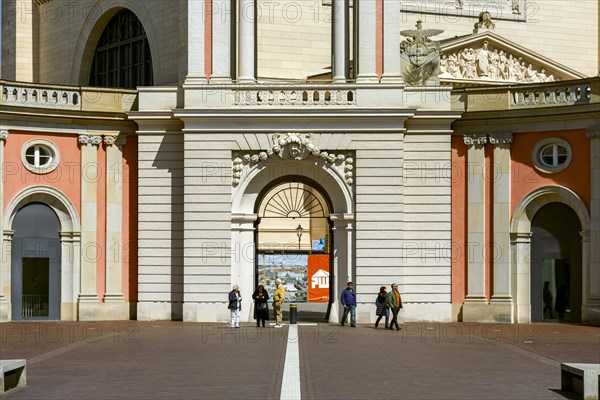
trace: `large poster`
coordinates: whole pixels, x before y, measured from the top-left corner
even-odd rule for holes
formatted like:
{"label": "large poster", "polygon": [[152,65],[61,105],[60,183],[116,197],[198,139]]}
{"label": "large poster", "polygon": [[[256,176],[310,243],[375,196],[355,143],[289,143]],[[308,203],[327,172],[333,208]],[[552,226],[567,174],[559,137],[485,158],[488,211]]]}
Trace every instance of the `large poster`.
{"label": "large poster", "polygon": [[330,272],[329,255],[324,254],[314,255],[287,253],[285,254],[258,254],[258,285],[263,284],[271,299],[275,290],[275,279],[280,278],[286,290],[285,302],[329,302],[329,276]]}
{"label": "large poster", "polygon": [[328,302],[329,300],[330,268],[329,255],[320,255],[308,255],[308,302]]}
{"label": "large poster", "polygon": [[308,301],[307,290],[308,254],[299,254],[288,253],[284,254],[258,254],[258,284],[263,284],[267,291],[271,299],[275,290],[275,279],[280,278],[286,290],[285,302],[304,302]]}

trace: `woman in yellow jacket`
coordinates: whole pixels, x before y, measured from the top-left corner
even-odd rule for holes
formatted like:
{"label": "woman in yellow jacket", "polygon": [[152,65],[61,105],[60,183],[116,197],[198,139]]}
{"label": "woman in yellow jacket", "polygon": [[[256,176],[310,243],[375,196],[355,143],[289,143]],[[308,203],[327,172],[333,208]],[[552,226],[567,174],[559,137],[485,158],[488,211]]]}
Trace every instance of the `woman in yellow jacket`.
{"label": "woman in yellow jacket", "polygon": [[282,308],[283,306],[285,295],[285,287],[281,284],[281,280],[277,277],[275,280],[276,287],[277,287],[273,295],[273,306],[275,317],[276,323],[275,328],[281,328],[283,312]]}

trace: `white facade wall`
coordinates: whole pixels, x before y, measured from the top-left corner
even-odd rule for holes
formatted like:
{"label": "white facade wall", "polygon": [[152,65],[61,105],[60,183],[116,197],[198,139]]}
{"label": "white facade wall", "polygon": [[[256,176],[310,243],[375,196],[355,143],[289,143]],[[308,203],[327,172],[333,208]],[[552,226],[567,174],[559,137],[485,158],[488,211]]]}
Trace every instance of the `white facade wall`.
{"label": "white facade wall", "polygon": [[183,151],[183,135],[179,132],[146,132],[139,136],[138,147],[138,264],[138,320],[147,320],[181,318],[181,304],[183,300],[183,165],[182,157]]}

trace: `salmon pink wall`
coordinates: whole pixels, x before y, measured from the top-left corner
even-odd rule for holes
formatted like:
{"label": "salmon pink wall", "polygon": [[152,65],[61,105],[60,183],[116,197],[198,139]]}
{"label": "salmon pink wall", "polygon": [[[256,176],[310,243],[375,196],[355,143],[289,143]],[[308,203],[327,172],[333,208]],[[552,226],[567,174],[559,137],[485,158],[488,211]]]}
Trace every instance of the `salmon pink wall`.
{"label": "salmon pink wall", "polygon": [[452,304],[463,304],[466,293],[467,267],[466,257],[467,253],[466,233],[467,229],[466,209],[466,205],[467,153],[467,149],[462,137],[452,137],[452,202],[451,206],[452,218],[452,285]]}
{"label": "salmon pink wall", "polygon": [[[3,206],[4,210],[13,198],[24,189],[33,186],[49,186],[61,192],[71,201],[80,216],[80,192],[81,188],[80,157],[80,151],[78,147],[78,135],[73,135],[17,131],[11,130],[5,143],[4,158],[4,202]],[[21,160],[21,152],[24,145],[28,140],[43,138],[49,140],[58,148],[60,155],[59,165],[55,170],[47,174],[35,174],[26,169]]]}
{"label": "salmon pink wall", "polygon": [[[513,135],[513,142],[511,146],[511,216],[521,200],[531,192],[540,187],[548,185],[559,185],[569,188],[578,195],[589,209],[590,199],[591,182],[590,145],[584,130],[573,130],[569,131],[538,132],[532,133],[518,133]],[[538,171],[532,164],[532,152],[536,143],[547,137],[557,137],[566,140],[572,148],[573,156],[569,167],[558,173],[548,174]]]}

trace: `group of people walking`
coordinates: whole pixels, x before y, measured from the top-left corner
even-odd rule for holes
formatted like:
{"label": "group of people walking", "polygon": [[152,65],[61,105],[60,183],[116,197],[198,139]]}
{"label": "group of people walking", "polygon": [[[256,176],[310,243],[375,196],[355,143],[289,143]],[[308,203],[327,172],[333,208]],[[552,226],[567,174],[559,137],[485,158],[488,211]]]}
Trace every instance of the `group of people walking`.
{"label": "group of people walking", "polygon": [[[381,286],[375,302],[377,319],[374,326],[377,328],[382,318],[385,317],[385,329],[396,329],[397,331],[401,329],[398,323],[398,313],[403,306],[397,283],[392,283],[392,290],[388,293],[385,286]],[[348,281],[347,288],[341,293],[341,302],[344,308],[343,314],[340,325],[344,327],[348,314],[350,314],[350,327],[356,327],[356,295],[353,289],[353,283]],[[389,323],[389,312],[391,310],[393,315],[391,323]]]}
{"label": "group of people walking", "polygon": [[[402,307],[402,300],[396,283],[392,283],[392,290],[388,293],[385,286],[381,287],[375,302],[377,319],[374,326],[377,328],[382,318],[385,317],[385,328],[393,330],[395,328],[397,331],[401,329],[398,323],[398,316],[399,312]],[[265,327],[266,321],[269,320],[269,295],[263,285],[259,285],[252,295],[254,302],[254,317],[257,327]],[[350,327],[356,327],[356,295],[354,291],[352,282],[348,282],[346,287],[341,294],[341,303],[344,309],[341,321],[341,327],[345,325],[349,313],[350,315]],[[283,306],[285,295],[285,288],[278,277],[275,281],[276,289],[273,295],[273,307],[276,323],[274,327],[279,329],[282,326]],[[235,285],[229,295],[229,309],[231,313],[231,321],[230,326],[232,329],[239,328],[239,322],[242,303],[242,298],[239,290],[239,286]],[[392,318],[391,323],[389,323],[390,309],[392,312]]]}

